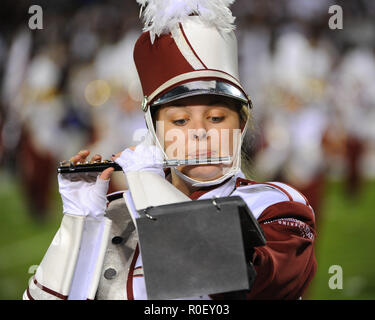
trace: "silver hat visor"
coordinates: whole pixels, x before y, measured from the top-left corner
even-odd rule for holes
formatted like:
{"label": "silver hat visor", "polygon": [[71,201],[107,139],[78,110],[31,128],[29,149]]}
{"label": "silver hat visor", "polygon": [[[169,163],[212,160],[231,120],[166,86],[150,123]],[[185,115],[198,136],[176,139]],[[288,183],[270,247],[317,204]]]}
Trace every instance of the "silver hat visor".
{"label": "silver hat visor", "polygon": [[241,90],[227,82],[216,80],[198,80],[185,83],[177,86],[165,93],[155,100],[151,105],[156,106],[164,104],[180,99],[193,96],[200,95],[217,95],[236,99],[245,104],[251,104],[250,100]]}

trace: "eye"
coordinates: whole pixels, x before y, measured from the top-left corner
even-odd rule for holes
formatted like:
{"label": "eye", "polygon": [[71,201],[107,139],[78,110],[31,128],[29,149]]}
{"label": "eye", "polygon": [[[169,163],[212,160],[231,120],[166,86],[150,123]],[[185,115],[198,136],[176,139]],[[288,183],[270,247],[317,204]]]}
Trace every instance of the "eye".
{"label": "eye", "polygon": [[185,125],[187,122],[187,120],[185,119],[179,119],[177,120],[173,120],[172,122],[174,125],[181,126]]}
{"label": "eye", "polygon": [[221,117],[217,116],[213,116],[209,118],[211,119],[211,121],[215,123],[219,123],[221,122],[226,118],[223,116],[219,116]]}

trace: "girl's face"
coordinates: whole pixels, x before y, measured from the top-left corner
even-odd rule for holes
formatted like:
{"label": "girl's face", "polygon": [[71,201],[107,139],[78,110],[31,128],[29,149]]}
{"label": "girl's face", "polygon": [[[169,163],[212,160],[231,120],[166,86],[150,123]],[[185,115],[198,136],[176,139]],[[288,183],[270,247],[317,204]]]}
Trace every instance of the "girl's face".
{"label": "girl's face", "polygon": [[[163,106],[157,111],[156,118],[156,131],[159,139],[169,159],[192,159],[197,158],[201,159],[218,157],[233,156],[242,129],[239,114],[231,99],[220,97],[206,95],[208,96],[197,96],[181,99],[167,104]],[[176,168],[191,178],[201,181],[213,180],[222,176],[226,171],[230,169],[231,164],[209,164],[205,165],[197,165],[181,166]]]}

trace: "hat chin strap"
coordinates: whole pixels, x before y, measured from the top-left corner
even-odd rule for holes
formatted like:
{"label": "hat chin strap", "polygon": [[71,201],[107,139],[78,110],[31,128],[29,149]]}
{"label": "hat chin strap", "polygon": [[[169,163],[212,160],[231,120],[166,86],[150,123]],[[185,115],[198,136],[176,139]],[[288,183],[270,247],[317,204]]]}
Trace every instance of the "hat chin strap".
{"label": "hat chin strap", "polygon": [[[179,177],[189,184],[194,187],[203,187],[216,185],[235,175],[240,171],[241,167],[241,149],[243,138],[246,132],[248,119],[247,119],[244,130],[242,132],[240,137],[240,141],[237,145],[237,149],[235,154],[233,158],[232,167],[222,176],[218,178],[213,180],[201,181],[191,178],[184,174],[175,167],[171,168]],[[147,127],[153,138],[155,144],[159,147],[163,154],[166,160],[168,157],[160,143],[158,139],[154,128],[151,116],[150,109],[149,107],[145,114],[145,119]]]}

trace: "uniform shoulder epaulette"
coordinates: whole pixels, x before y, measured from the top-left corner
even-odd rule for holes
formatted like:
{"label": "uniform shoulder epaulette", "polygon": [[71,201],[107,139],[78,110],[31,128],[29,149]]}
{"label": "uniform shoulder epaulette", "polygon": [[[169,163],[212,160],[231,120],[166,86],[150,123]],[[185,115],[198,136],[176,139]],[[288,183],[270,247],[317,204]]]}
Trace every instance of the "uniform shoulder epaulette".
{"label": "uniform shoulder epaulette", "polygon": [[307,199],[303,194],[293,187],[285,183],[277,182],[259,182],[247,179],[241,178],[237,178],[236,181],[236,188],[246,186],[252,186],[259,185],[268,186],[281,192],[285,195],[286,195],[289,200],[289,201],[293,201],[300,202],[307,205],[307,206],[311,206],[310,205]]}

